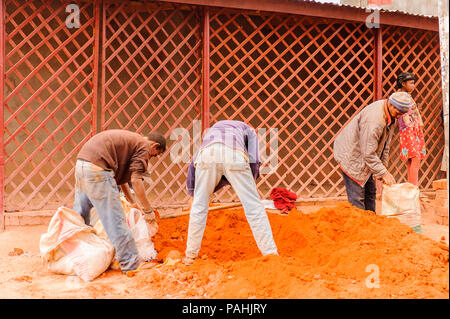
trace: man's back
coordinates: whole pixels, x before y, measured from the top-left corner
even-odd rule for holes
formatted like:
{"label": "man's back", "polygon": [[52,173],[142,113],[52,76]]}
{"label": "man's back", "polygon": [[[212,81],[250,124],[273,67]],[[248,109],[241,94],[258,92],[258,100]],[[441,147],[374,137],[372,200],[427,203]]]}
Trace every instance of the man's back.
{"label": "man's back", "polygon": [[259,162],[258,139],[255,130],[244,122],[231,120],[224,120],[218,122],[209,128],[203,139],[202,148],[203,148],[215,143],[222,143],[236,150],[238,150],[248,154],[250,163],[254,163]]}
{"label": "man's back", "polygon": [[[366,156],[367,156],[366,149],[376,148],[376,152],[380,157],[384,142],[388,138],[386,128],[386,119],[384,113],[384,106],[385,100],[380,100],[370,104],[363,109],[349,122],[335,139],[333,150],[335,159],[347,173],[358,181],[365,182],[370,174]],[[377,172],[385,171],[385,168],[377,164]]]}
{"label": "man's back", "polygon": [[149,157],[149,153],[148,146],[144,137],[139,134],[125,130],[106,130],[95,135],[84,144],[79,153],[77,158],[86,160],[104,169],[108,169],[113,170],[116,182],[119,185],[129,182],[132,172],[144,173],[147,169],[147,165]]}

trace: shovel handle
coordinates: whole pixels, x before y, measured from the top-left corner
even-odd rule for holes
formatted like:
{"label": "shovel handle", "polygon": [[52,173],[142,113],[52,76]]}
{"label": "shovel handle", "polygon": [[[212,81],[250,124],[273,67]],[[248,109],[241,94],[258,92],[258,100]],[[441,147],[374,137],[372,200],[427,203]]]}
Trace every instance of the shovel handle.
{"label": "shovel handle", "polygon": [[211,207],[210,206],[209,211],[213,211],[218,210],[231,208],[240,207],[243,205],[240,203],[234,203],[232,204],[227,204]]}
{"label": "shovel handle", "polygon": [[[227,204],[215,206],[209,208],[208,211],[214,211],[224,209],[240,207],[243,205],[240,203],[234,203],[232,204]],[[183,209],[182,212],[188,212],[190,211],[190,207],[189,209]]]}

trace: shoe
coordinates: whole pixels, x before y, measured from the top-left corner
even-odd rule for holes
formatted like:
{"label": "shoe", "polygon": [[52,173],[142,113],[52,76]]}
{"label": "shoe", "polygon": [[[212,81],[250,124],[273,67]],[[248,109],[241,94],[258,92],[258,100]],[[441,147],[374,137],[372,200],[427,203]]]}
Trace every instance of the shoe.
{"label": "shoe", "polygon": [[153,261],[148,261],[141,263],[136,270],[139,271],[139,270],[150,269],[156,266],[159,263],[157,263]]}
{"label": "shoe", "polygon": [[185,256],[185,257],[182,258],[182,263],[187,266],[188,266],[192,265],[195,259],[196,258],[193,258]]}
{"label": "shoe", "polygon": [[128,271],[125,273],[127,277],[132,277],[138,272],[142,270],[150,269],[156,266],[157,264],[156,262],[150,261],[146,261],[148,262],[143,262],[136,268],[138,269]]}

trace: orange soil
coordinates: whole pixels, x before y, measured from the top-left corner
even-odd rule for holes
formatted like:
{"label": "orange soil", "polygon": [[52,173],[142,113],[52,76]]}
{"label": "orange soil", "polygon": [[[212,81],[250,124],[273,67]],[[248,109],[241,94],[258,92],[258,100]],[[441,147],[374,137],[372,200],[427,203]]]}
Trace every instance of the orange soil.
{"label": "orange soil", "polygon": [[[138,274],[135,278],[135,289],[159,289],[168,295],[181,289],[185,291],[184,297],[209,298],[449,298],[449,258],[448,245],[434,241],[414,232],[396,219],[383,217],[352,207],[348,202],[332,208],[323,208],[312,214],[304,214],[296,210],[291,211],[288,215],[268,214],[280,256],[261,256],[242,209],[231,209],[209,213],[199,258],[190,267],[179,264]],[[184,253],[189,216],[160,220],[159,230],[154,239],[159,261],[163,260],[172,249]],[[375,274],[379,269],[379,289],[367,283]]]}

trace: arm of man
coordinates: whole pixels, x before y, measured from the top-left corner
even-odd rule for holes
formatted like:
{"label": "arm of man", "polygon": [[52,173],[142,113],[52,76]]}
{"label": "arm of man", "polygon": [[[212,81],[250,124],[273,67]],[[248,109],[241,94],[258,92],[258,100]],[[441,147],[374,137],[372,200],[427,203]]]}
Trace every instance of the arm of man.
{"label": "arm of man", "polygon": [[390,147],[391,142],[394,128],[392,126],[391,128],[386,141],[386,145],[383,153],[382,156],[381,160],[384,166],[387,167],[389,162],[388,159],[389,159]]}
{"label": "arm of man", "polygon": [[378,148],[378,144],[382,133],[382,128],[378,127],[370,122],[364,121],[360,123],[360,141],[361,155],[364,161],[369,168],[375,178],[382,178],[388,171],[378,156],[376,152]]}
{"label": "arm of man", "polygon": [[143,145],[135,151],[130,160],[129,170],[131,173],[131,177],[130,181],[133,187],[134,192],[136,197],[144,212],[148,212],[152,210],[152,208],[146,196],[145,191],[145,187],[143,181],[143,175],[147,170],[149,155],[148,148],[144,145]]}
{"label": "arm of man", "polygon": [[131,177],[131,183],[135,192],[137,200],[138,200],[140,205],[141,205],[144,212],[148,212],[152,210],[152,208],[150,202],[149,202],[145,193],[145,187],[144,185],[142,176],[141,176],[137,174],[133,174]]}
{"label": "arm of man", "polygon": [[[391,127],[389,134],[388,132],[388,137],[386,143],[385,149],[383,154],[382,155],[382,162],[385,167],[389,166],[388,165],[389,154],[390,150],[390,146],[393,134],[393,128]],[[388,171],[386,174],[382,176],[382,182],[388,185],[392,185],[396,183],[396,181],[394,177]]]}
{"label": "arm of man", "polygon": [[130,189],[127,183],[120,185],[120,187],[125,196],[127,200],[130,204],[135,204],[136,202],[135,196],[132,194]]}

